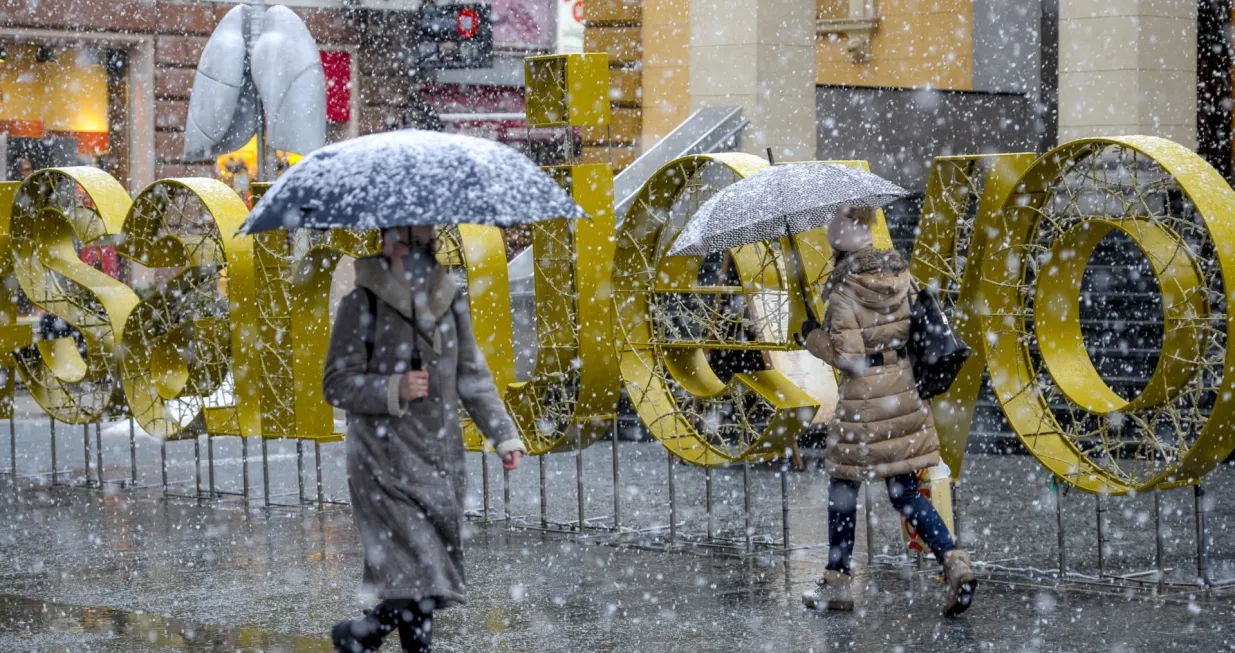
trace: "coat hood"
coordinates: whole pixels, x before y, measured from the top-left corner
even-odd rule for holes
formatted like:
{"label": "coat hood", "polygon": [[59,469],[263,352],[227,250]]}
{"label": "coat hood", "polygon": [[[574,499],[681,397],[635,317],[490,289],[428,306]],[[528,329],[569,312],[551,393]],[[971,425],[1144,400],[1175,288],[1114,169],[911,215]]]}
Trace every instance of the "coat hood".
{"label": "coat hood", "polygon": [[876,310],[885,310],[898,304],[905,299],[912,285],[912,281],[907,264],[897,249],[885,250],[868,247],[851,253],[836,266],[824,288],[823,297],[826,302],[832,292],[842,292],[864,306]]}
{"label": "coat hood", "polygon": [[372,256],[356,260],[355,266],[355,287],[367,289],[406,318],[412,320],[421,334],[436,334],[435,326],[450,309],[458,291],[457,280],[442,266],[435,266],[428,282],[423,288],[412,289],[407,281],[398,278],[388,261],[383,256]]}

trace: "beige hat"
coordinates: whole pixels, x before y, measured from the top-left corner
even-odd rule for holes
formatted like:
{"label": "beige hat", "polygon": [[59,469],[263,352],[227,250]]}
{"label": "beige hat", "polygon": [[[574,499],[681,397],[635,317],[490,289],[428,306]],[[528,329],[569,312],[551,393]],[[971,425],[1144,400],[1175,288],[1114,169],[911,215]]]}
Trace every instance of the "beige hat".
{"label": "beige hat", "polygon": [[851,207],[845,206],[838,209],[828,226],[828,242],[834,251],[845,252],[852,252],[872,246],[873,242],[873,233],[874,211],[867,207]]}

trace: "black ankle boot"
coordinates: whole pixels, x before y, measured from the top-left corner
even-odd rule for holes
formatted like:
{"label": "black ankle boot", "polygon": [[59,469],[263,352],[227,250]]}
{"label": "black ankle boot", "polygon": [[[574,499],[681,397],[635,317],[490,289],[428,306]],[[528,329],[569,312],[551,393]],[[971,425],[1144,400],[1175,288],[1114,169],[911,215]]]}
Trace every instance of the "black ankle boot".
{"label": "black ankle boot", "polygon": [[384,637],[391,631],[367,610],[364,619],[354,620],[349,619],[336,624],[332,629],[332,642],[335,648],[335,653],[375,653],[381,648]]}

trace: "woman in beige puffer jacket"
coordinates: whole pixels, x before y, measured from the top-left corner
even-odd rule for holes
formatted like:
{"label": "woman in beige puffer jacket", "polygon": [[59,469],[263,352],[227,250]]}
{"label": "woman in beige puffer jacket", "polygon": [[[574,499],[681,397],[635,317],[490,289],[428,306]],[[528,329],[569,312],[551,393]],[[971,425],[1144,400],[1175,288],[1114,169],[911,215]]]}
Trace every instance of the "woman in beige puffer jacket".
{"label": "woman in beige puffer jacket", "polygon": [[825,287],[823,297],[828,306],[822,325],[805,324],[807,350],[840,371],[839,389],[840,401],[828,431],[826,468],[832,478],[829,488],[829,562],[819,588],[803,594],[804,603],[813,608],[826,603],[829,609],[853,609],[849,589],[859,487],[862,481],[885,480],[892,505],[905,517],[943,565],[952,595],[944,614],[953,617],[969,607],[976,584],[966,552],[957,549],[949,531],[928,499],[919,495],[917,471],[939,464],[939,447],[929,403],[919,397],[911,363],[906,354],[916,286],[899,251],[872,248],[873,210],[843,207],[829,225],[829,240],[836,258],[834,270]]}

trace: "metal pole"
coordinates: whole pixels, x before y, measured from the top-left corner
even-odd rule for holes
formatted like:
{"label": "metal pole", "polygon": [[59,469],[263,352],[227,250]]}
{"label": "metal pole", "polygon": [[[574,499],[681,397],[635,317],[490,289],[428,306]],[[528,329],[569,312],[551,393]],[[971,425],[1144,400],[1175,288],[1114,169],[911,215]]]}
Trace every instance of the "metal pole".
{"label": "metal pole", "polygon": [[195,495],[200,502],[201,497],[201,481],[202,479],[200,453],[200,437],[194,437],[194,452],[195,474]]}
{"label": "metal pole", "polygon": [[298,494],[298,499],[300,504],[305,504],[305,499],[303,469],[304,465],[303,456],[303,440],[297,438],[296,442],[297,462]]}
{"label": "metal pole", "polygon": [[95,423],[96,466],[96,474],[98,482],[100,488],[102,488],[105,481],[103,470],[103,454],[101,438],[101,422]]}
{"label": "metal pole", "polygon": [[57,447],[56,446],[56,421],[54,417],[49,415],[51,454],[52,478],[52,486],[56,485],[58,481]]}
{"label": "metal pole", "polygon": [[484,516],[483,521],[488,522],[490,517],[490,496],[489,465],[488,452],[482,449],[482,483],[483,505],[483,512]]}
{"label": "metal pole", "polygon": [[1098,558],[1098,573],[1099,577],[1105,576],[1106,544],[1107,544],[1106,523],[1106,496],[1100,492],[1096,494],[1096,511],[1098,546],[1097,552]]}
{"label": "metal pole", "polygon": [[90,487],[92,483],[90,475],[90,464],[89,433],[89,423],[83,425],[83,442],[84,464],[84,482],[86,487]]}
{"label": "metal pole", "polygon": [[953,524],[953,535],[954,541],[958,548],[963,548],[963,544],[961,540],[961,525],[959,509],[959,499],[958,490],[959,484],[953,479],[949,479],[951,486],[951,493]]}
{"label": "metal pole", "polygon": [[12,412],[9,417],[10,435],[11,467],[11,473],[15,478],[17,474],[16,440],[15,416]]}
{"label": "metal pole", "polygon": [[507,528],[510,528],[512,513],[510,507],[511,496],[510,489],[510,471],[503,467],[503,506]]}
{"label": "metal pole", "polygon": [[270,488],[269,479],[268,456],[268,441],[266,437],[261,437],[261,448],[263,471],[263,488],[264,492],[263,501],[264,506],[268,507],[270,504]]}
{"label": "metal pole", "polygon": [[864,509],[866,546],[868,559],[867,561],[868,567],[873,567],[875,560],[873,530],[873,507],[872,484],[867,480],[864,484]]}
{"label": "metal pole", "polygon": [[787,457],[782,466],[781,475],[782,507],[783,547],[787,556],[790,548],[790,524],[789,491],[788,477],[790,461]]}
{"label": "metal pole", "polygon": [[576,483],[578,510],[578,532],[582,533],[585,526],[585,492],[583,475],[584,471],[584,467],[582,437],[582,429],[581,425],[576,424]]}
{"label": "metal pole", "polygon": [[749,472],[750,464],[749,460],[743,460],[743,467],[744,509],[744,543],[746,552],[749,553],[753,550],[752,535],[752,520],[751,501],[750,478]]}
{"label": "metal pole", "polygon": [[668,464],[668,484],[670,515],[670,546],[672,547],[676,542],[676,523],[677,521],[674,458],[672,452],[666,449]]}
{"label": "metal pole", "polygon": [[612,458],[613,496],[613,522],[615,531],[620,533],[621,527],[621,495],[619,445],[619,423],[616,415],[613,420],[612,445]]}
{"label": "metal pole", "polygon": [[131,483],[135,486],[138,481],[135,427],[135,418],[131,417],[129,419],[130,462],[131,468]]}
{"label": "metal pole", "polygon": [[242,452],[242,484],[243,482],[242,494],[245,505],[247,506],[249,502],[250,488],[248,462],[248,453],[247,436],[241,436]]}
{"label": "metal pole", "polygon": [[318,508],[319,510],[323,508],[324,504],[323,481],[320,446],[320,442],[314,440],[316,476],[316,489]]}
{"label": "metal pole", "polygon": [[705,503],[707,523],[706,524],[706,535],[709,542],[714,541],[714,514],[713,509],[714,505],[713,498],[713,468],[709,466],[705,468]]}
{"label": "metal pole", "polygon": [[213,499],[216,495],[215,472],[213,449],[213,437],[207,434],[206,440],[207,442],[207,466],[209,490],[210,497]]}
{"label": "metal pole", "polygon": [[1153,493],[1154,501],[1155,525],[1155,546],[1157,581],[1157,589],[1160,594],[1164,588],[1165,582],[1165,571],[1164,542],[1162,528],[1161,491],[1156,491]]}
{"label": "metal pole", "polygon": [[168,491],[167,457],[166,446],[166,440],[161,440],[161,473],[164,498],[166,498]]}
{"label": "metal pole", "polygon": [[[264,115],[259,115],[256,133],[257,161],[258,172],[257,181],[262,182],[271,181],[272,172],[269,167],[267,159],[266,122]],[[252,46],[249,53],[251,57],[262,31],[263,21],[266,5],[265,0],[254,0],[251,4],[252,9],[250,22],[248,26],[249,42]]]}
{"label": "metal pole", "polygon": [[1058,553],[1059,575],[1060,580],[1065,579],[1067,572],[1067,565],[1065,535],[1062,503],[1065,490],[1064,484],[1057,478],[1055,481],[1056,488],[1057,526],[1057,539]]}
{"label": "metal pole", "polygon": [[1210,586],[1211,582],[1209,577],[1208,556],[1207,507],[1205,503],[1205,491],[1202,485],[1198,483],[1194,488],[1194,492],[1197,550],[1198,582],[1204,587]]}
{"label": "metal pole", "polygon": [[546,458],[547,454],[542,454],[538,459],[539,472],[541,524],[542,528],[547,528],[548,524],[547,505],[546,468]]}

